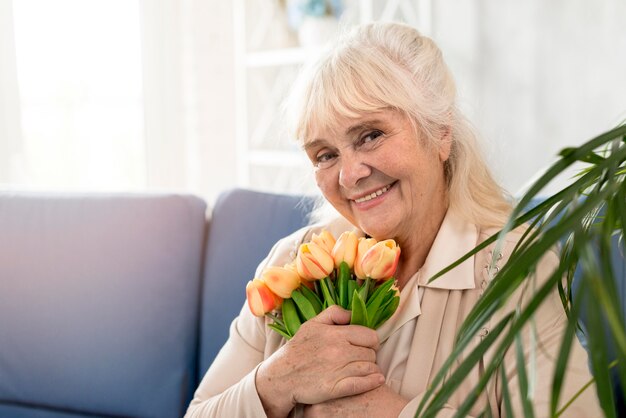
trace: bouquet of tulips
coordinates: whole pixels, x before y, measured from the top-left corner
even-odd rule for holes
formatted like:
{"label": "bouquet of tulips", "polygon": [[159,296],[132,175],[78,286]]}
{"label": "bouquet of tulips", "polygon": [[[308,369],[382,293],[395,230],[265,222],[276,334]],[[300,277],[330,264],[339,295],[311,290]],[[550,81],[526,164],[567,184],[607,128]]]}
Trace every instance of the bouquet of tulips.
{"label": "bouquet of tulips", "polygon": [[313,234],[311,242],[300,245],[296,258],[293,262],[281,267],[269,267],[264,269],[258,278],[249,281],[246,287],[247,302],[252,313],[260,317],[268,314],[274,321],[269,326],[288,340],[295,335],[302,323],[312,318],[331,305],[337,305],[351,311],[351,324],[361,325],[376,329],[392,316],[399,304],[398,289],[394,286],[395,280],[393,276],[397,267],[401,248],[391,239],[378,242],[372,238],[358,238],[353,231],[344,232],[336,241],[331,233],[324,230],[319,235]]}

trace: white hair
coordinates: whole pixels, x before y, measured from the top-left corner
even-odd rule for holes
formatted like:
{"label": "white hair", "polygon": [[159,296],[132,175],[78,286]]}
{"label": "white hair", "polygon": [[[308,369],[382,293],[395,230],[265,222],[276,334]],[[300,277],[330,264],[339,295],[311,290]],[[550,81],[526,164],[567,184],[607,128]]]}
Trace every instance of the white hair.
{"label": "white hair", "polygon": [[509,215],[511,206],[505,192],[495,181],[479,149],[477,138],[471,126],[457,108],[455,83],[439,49],[432,40],[408,25],[396,23],[369,23],[355,28],[342,36],[333,47],[302,72],[286,105],[291,115],[291,132],[301,142],[310,136],[315,126],[334,126],[340,117],[355,118],[366,113],[392,109],[404,113],[415,127],[417,136],[439,147],[441,136],[446,132],[452,142],[450,155],[445,165],[445,169],[451,209],[469,221],[484,226],[501,226]]}

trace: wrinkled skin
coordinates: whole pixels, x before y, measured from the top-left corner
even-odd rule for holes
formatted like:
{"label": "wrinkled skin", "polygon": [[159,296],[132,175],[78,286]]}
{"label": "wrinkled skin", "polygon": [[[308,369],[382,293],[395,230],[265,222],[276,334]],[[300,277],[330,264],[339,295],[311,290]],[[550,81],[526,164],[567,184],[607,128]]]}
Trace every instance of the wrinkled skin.
{"label": "wrinkled skin", "polygon": [[286,417],[296,404],[318,404],[371,391],[383,385],[384,377],[375,361],[379,342],[376,332],[363,326],[349,325],[351,313],[336,306],[331,306],[311,320],[304,323],[293,338],[260,365],[256,377],[257,391],[268,417]]}
{"label": "wrinkled skin", "polygon": [[374,418],[397,417],[408,402],[405,399],[391,390],[388,386],[382,385],[376,389],[357,395],[336,399],[313,405],[307,405],[304,410],[304,414],[305,418],[326,418],[330,417],[353,418]]}

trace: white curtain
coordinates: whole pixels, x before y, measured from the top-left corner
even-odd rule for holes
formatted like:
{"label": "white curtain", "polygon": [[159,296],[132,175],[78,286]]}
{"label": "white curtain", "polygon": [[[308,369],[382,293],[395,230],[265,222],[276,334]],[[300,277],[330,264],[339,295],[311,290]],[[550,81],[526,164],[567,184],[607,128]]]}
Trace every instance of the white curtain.
{"label": "white curtain", "polygon": [[11,0],[0,0],[0,131],[0,183],[19,176],[20,162],[22,155],[21,145],[22,141],[19,99],[16,62]]}
{"label": "white curtain", "polygon": [[165,190],[191,192],[212,199],[222,188],[235,186],[234,102],[232,6],[229,2],[182,0],[0,0],[0,187],[57,190]]}
{"label": "white curtain", "polygon": [[142,21],[144,102],[147,172],[147,185],[152,188],[167,188],[190,191],[212,199],[223,189],[235,185],[234,87],[233,11],[231,2],[194,0],[140,0]]}

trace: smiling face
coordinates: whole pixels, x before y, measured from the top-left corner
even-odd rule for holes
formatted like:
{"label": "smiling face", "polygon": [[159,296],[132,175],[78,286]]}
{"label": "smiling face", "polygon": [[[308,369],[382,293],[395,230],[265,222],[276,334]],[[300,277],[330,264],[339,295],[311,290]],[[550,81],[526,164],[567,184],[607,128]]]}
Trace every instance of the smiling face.
{"label": "smiling face", "polygon": [[427,145],[427,141],[418,138],[411,122],[403,113],[391,110],[383,110],[353,118],[338,118],[337,126],[312,131],[310,139],[305,140],[304,147],[315,168],[316,181],[325,198],[347,219],[366,233],[377,239],[395,238],[401,245],[416,245],[416,241],[432,242],[447,209],[447,190],[443,164],[449,154],[449,142],[444,138],[439,139],[441,146]]}

